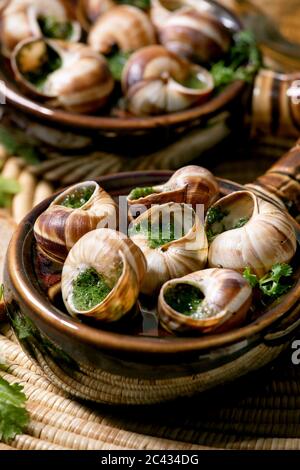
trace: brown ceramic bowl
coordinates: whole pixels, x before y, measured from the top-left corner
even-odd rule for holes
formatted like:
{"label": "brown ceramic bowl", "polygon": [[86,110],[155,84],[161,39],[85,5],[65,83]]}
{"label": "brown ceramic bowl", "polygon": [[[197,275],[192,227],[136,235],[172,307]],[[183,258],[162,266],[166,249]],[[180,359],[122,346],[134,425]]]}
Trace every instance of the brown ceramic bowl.
{"label": "brown ceramic bowl", "polygon": [[[35,208],[20,225],[12,240],[7,257],[5,280],[5,300],[11,324],[23,348],[38,364],[51,381],[67,392],[75,396],[104,403],[121,404],[143,404],[158,403],[178,397],[192,395],[243,375],[268,363],[287,347],[300,325],[300,274],[299,252],[296,256],[296,282],[293,288],[278,302],[265,309],[257,319],[242,327],[225,333],[191,338],[164,336],[151,336],[151,330],[146,337],[127,330],[128,323],[119,324],[118,331],[111,331],[81,323],[69,316],[51,303],[41,289],[34,267],[33,255],[34,251],[33,225],[40,213],[45,210],[52,199],[48,199]],[[103,187],[113,195],[126,194],[135,186],[147,186],[164,182],[169,178],[171,172],[142,172],[115,175],[106,177],[99,181]],[[262,178],[270,190],[274,177],[280,179],[289,165],[280,165],[276,174],[276,168]],[[242,188],[238,185],[229,181],[220,180],[223,195]],[[287,196],[284,192],[285,185],[276,184],[276,190],[283,198]],[[143,311],[142,322],[151,321],[151,313]],[[256,183],[255,190],[269,197],[265,190]],[[294,222],[295,230],[300,244],[300,227]],[[300,150],[296,160],[299,169]],[[294,192],[296,199],[299,203],[299,193]],[[136,331],[141,331],[139,324]]]}
{"label": "brown ceramic bowl", "polygon": [[[160,146],[172,140],[187,130],[194,127],[205,128],[210,119],[226,110],[230,114],[239,110],[241,95],[245,88],[245,82],[237,81],[229,85],[219,94],[211,98],[208,102],[180,112],[150,117],[113,117],[102,115],[82,115],[48,107],[42,102],[24,95],[19,85],[14,79],[10,67],[6,60],[2,57],[0,64],[0,79],[7,85],[1,90],[8,104],[17,109],[34,122],[47,126],[55,130],[59,129],[76,134],[78,142],[78,136],[92,136],[94,144],[98,138],[102,149],[107,138],[110,143],[117,137],[119,143],[121,138],[128,139],[133,136],[137,138],[135,146],[140,139],[144,143],[145,137],[150,136],[149,143],[153,145],[153,135],[159,140]],[[217,13],[226,26],[234,32],[241,31],[241,25],[237,17],[222,6],[212,1]],[[130,143],[132,148],[132,140]]]}

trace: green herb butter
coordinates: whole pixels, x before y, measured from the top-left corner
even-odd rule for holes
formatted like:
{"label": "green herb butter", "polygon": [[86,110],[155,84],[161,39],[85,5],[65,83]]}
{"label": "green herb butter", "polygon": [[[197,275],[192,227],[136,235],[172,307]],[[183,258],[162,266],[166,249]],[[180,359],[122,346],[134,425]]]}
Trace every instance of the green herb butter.
{"label": "green herb butter", "polygon": [[107,296],[111,292],[112,288],[108,284],[106,280],[103,275],[98,273],[95,269],[90,268],[80,274],[73,282],[73,297],[72,299],[74,307],[79,311],[87,311],[91,309],[102,302]]}
{"label": "green herb butter", "polygon": [[63,201],[59,203],[61,205],[65,207],[71,208],[73,209],[80,208],[89,201],[95,190],[95,188],[93,187],[86,187],[77,189],[72,193],[67,195]]}

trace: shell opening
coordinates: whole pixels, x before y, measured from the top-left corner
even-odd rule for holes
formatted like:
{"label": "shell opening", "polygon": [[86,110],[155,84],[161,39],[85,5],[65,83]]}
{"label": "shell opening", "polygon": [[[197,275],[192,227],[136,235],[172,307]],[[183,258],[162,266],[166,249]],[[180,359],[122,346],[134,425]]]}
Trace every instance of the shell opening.
{"label": "shell opening", "polygon": [[199,71],[200,72],[190,72],[185,78],[182,82],[179,82],[183,87],[194,90],[203,90],[208,87],[207,78],[203,72]]}
{"label": "shell opening", "polygon": [[74,30],[73,25],[71,21],[62,21],[52,16],[48,16],[40,15],[38,18],[38,23],[42,33],[44,37],[51,38],[51,39],[70,40],[72,36]]}
{"label": "shell opening", "polygon": [[99,272],[94,267],[86,267],[80,271],[78,275],[74,280],[72,284],[71,303],[77,312],[87,312],[103,302],[112,291],[116,285],[123,271],[123,264],[121,261],[115,269],[111,268],[109,272],[104,274]]}
{"label": "shell opening", "polygon": [[138,200],[138,199],[146,197],[157,192],[153,187],[136,187],[138,188],[134,188],[130,193],[128,197],[129,200]]}
{"label": "shell opening", "polygon": [[229,199],[226,204],[215,205],[209,209],[206,217],[207,225],[207,236],[210,241],[216,236],[226,231],[240,228],[247,224],[247,222],[251,219],[254,209],[254,203],[251,195],[245,194],[239,195],[240,197],[237,201],[235,196],[232,201]]}
{"label": "shell opening", "polygon": [[25,44],[19,51],[16,58],[16,63],[20,73],[21,73],[26,80],[39,90],[42,90],[49,75],[59,69],[62,65],[62,59],[58,53],[48,44],[42,40],[38,40]]}
{"label": "shell opening", "polygon": [[148,212],[149,216],[134,225],[129,235],[142,235],[147,237],[148,245],[151,249],[163,248],[163,246],[182,238],[191,230],[195,223],[195,214],[194,210],[185,205],[173,205],[171,204],[161,208],[157,207],[153,214]]}
{"label": "shell opening", "polygon": [[90,185],[83,185],[75,188],[67,193],[68,194],[64,193],[55,201],[55,205],[59,205],[73,209],[81,208],[86,204],[87,204],[94,194],[96,189],[96,185]]}
{"label": "shell opening", "polygon": [[215,315],[215,312],[208,308],[206,304],[204,296],[201,290],[196,286],[190,283],[177,283],[167,288],[164,294],[164,299],[169,306],[175,311],[181,314],[194,319],[199,320],[210,317]]}

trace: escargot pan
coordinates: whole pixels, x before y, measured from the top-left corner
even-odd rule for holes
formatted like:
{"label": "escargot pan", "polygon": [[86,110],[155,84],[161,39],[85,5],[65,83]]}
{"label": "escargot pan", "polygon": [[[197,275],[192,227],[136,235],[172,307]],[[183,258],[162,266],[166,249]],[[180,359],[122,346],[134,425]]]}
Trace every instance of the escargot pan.
{"label": "escargot pan", "polygon": [[[299,251],[300,231],[296,219],[300,212],[300,141],[264,175],[244,187],[230,181],[218,180],[208,171],[192,165],[177,172],[136,172],[105,177],[97,182],[83,182],[44,202],[32,211],[19,227],[11,243],[6,262],[4,297],[12,326],[22,345],[57,385],[75,396],[105,403],[132,404],[158,403],[178,397],[191,395],[234,379],[271,361],[287,347],[300,325],[300,274]],[[118,199],[120,195],[128,199],[128,235],[118,219]],[[140,216],[134,210],[133,200],[147,202]],[[189,222],[178,231],[177,224],[184,213]],[[82,231],[76,226],[76,218],[87,220]],[[166,231],[163,223],[167,212],[171,212]],[[26,328],[26,337],[20,333],[20,324]],[[116,218],[115,229],[109,224]],[[202,212],[198,210],[198,199],[198,194]]]}

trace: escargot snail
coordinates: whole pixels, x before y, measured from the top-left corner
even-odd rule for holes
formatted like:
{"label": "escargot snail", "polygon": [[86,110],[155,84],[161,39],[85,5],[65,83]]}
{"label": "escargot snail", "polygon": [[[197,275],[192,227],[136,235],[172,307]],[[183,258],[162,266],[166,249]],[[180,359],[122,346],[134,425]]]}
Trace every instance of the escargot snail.
{"label": "escargot snail", "polygon": [[83,44],[73,44],[68,42],[42,39],[29,39],[18,44],[13,53],[11,63],[16,77],[27,90],[45,99],[52,99],[52,104],[76,112],[87,112],[96,110],[106,103],[114,87],[114,81],[104,58]]}
{"label": "escargot snail", "polygon": [[252,298],[252,289],[248,283],[241,274],[232,269],[207,269],[193,273],[179,279],[173,279],[164,284],[160,292],[158,304],[158,312],[160,321],[163,327],[169,331],[175,333],[192,333],[197,334],[213,332],[222,332],[240,325],[245,319],[251,304]]}
{"label": "escargot snail", "polygon": [[229,50],[231,42],[231,34],[217,17],[210,12],[202,8],[201,1],[195,0],[152,0],[151,16],[152,20],[158,31],[160,42],[169,50],[181,56],[193,61],[206,63],[217,59]]}
{"label": "escargot snail", "polygon": [[207,258],[208,244],[204,229],[197,214],[190,206],[184,204],[170,203],[159,206],[153,206],[137,218],[132,224],[129,231],[130,238],[134,241],[144,254],[147,261],[147,271],[140,291],[145,294],[151,294],[159,290],[162,284],[168,280],[175,277],[179,277],[202,268],[206,265]]}
{"label": "escargot snail", "polygon": [[79,19],[85,30],[89,30],[91,24],[95,23],[98,17],[99,17],[117,4],[114,0],[78,0],[77,15]]}
{"label": "escargot snail", "polygon": [[167,182],[161,185],[151,187],[139,188],[132,190],[127,199],[130,206],[138,204],[148,207],[154,204],[163,204],[169,202],[174,202],[190,204],[194,205],[203,203],[205,212],[217,199],[219,194],[219,186],[217,181],[211,172],[202,167],[194,165],[190,165],[177,170]]}
{"label": "escargot snail", "polygon": [[267,273],[275,263],[289,263],[296,251],[296,238],[295,231],[287,213],[271,203],[261,199],[249,191],[238,191],[222,198],[208,211],[206,218],[206,231],[210,241],[208,261],[210,267],[221,267],[234,269],[241,272],[248,266],[256,274],[260,277]]}
{"label": "escargot snail", "polygon": [[65,262],[62,273],[62,294],[65,305],[69,313],[74,316],[87,316],[103,322],[110,322],[117,321],[133,307],[138,297],[140,285],[146,270],[146,262],[142,252],[132,241],[123,234],[106,228],[92,231],[83,236],[72,248]]}
{"label": "escargot snail", "polygon": [[49,208],[38,217],[34,226],[34,234],[39,247],[53,259],[63,261],[74,244],[86,233],[100,227],[116,227],[117,213],[117,207],[113,199],[95,182],[91,181],[78,184],[71,187],[54,199]]}
{"label": "escargot snail", "polygon": [[22,40],[35,37],[45,37],[53,39],[60,39],[74,42],[79,41],[81,34],[80,24],[76,21],[74,21],[74,17],[68,3],[62,0],[53,0],[49,1],[43,0],[11,0],[1,12],[0,22],[1,20],[0,36],[2,51],[5,56],[9,57],[16,45]]}
{"label": "escargot snail", "polygon": [[128,60],[123,70],[122,77],[122,87],[126,100],[128,110],[134,114],[139,115],[149,115],[183,110],[195,104],[199,104],[208,99],[214,88],[213,78],[207,70],[197,65],[194,65],[180,58],[163,47],[159,45],[153,45],[141,49],[133,54]]}
{"label": "escargot snail", "polygon": [[131,52],[148,45],[156,43],[156,41],[154,29],[147,15],[141,9],[128,5],[120,5],[110,9],[98,19],[91,29],[88,38],[88,42],[92,49],[103,54],[109,54],[115,45],[118,49],[124,52]]}

